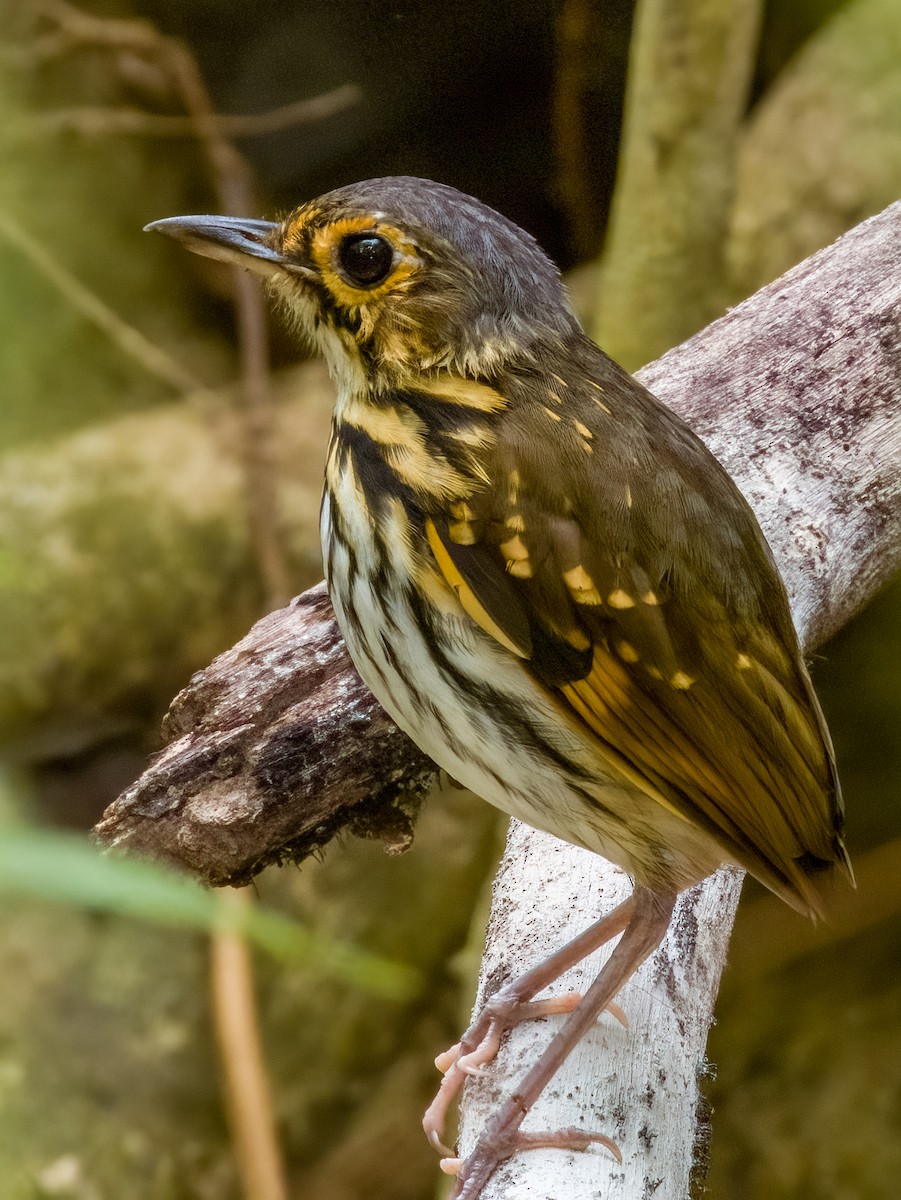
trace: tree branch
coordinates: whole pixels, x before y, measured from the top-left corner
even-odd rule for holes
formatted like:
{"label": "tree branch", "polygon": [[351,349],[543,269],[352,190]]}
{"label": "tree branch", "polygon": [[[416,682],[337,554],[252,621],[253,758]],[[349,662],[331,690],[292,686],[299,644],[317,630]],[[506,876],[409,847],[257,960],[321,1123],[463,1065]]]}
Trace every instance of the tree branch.
{"label": "tree branch", "polygon": [[[809,651],[844,624],[901,562],[901,203],[854,230],[640,373],[643,382],[690,422],[731,472],[757,512],[787,583],[802,640]],[[435,772],[365,691],[343,649],[321,587],[259,622],[241,643],[198,674],[173,705],[165,732],[170,745],[139,781],[110,808],[97,830],[101,841],[173,859],[212,883],[242,881],[270,861],[303,856],[348,824],[402,842],[408,837],[406,798],[423,792]],[[600,1127],[621,1143],[623,1167],[598,1152],[572,1155],[537,1150],[510,1160],[489,1184],[484,1197],[566,1194],[569,1199],[684,1200],[700,1151],[698,1073],[740,885],[738,872],[723,872],[683,897],[668,940],[620,997],[633,1025],[630,1033],[603,1023],[557,1076],[528,1119],[525,1128]],[[629,890],[628,879],[601,859],[515,824],[498,882],[480,988],[493,989],[587,924]],[[514,1031],[490,1076],[467,1089],[461,1137],[464,1154],[483,1121],[493,1093],[511,1088],[548,1034],[542,1022]],[[595,964],[563,981],[576,989],[597,970]]]}
{"label": "tree branch", "polygon": [[724,307],[724,248],[734,185],[736,151],[755,61],[763,3],[759,0],[639,0],[635,8],[617,175],[601,263],[594,337],[629,371],[698,330]]}

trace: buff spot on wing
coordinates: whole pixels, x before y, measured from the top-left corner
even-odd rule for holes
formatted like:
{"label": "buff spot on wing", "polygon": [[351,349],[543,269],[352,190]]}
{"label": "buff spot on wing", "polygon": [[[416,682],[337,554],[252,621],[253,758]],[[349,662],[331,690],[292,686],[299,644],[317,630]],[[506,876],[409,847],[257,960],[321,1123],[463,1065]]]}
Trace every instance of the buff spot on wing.
{"label": "buff spot on wing", "polygon": [[626,641],[620,641],[617,645],[616,649],[619,656],[624,662],[634,663],[639,661],[640,657],[639,653],[632,644]]}
{"label": "buff spot on wing", "polygon": [[591,430],[581,422],[577,420],[574,420],[574,426],[580,435],[587,440],[592,440],[593,434]]}
{"label": "buff spot on wing", "polygon": [[460,521],[451,522],[448,526],[449,537],[456,543],[462,545],[474,545],[476,538],[470,521]]}
{"label": "buff spot on wing", "polygon": [[525,531],[525,523],[523,515],[518,512],[512,512],[506,519],[506,525],[512,532],[519,533]]}
{"label": "buff spot on wing", "polygon": [[740,670],[750,670],[753,664],[750,657],[743,653],[738,653],[736,660],[736,667]]}
{"label": "buff spot on wing", "polygon": [[616,589],[607,596],[607,603],[612,607],[619,610],[623,610],[631,608],[635,606],[635,601],[627,592],[622,589]]}
{"label": "buff spot on wing", "polygon": [[461,521],[472,521],[475,515],[472,509],[468,503],[464,501],[458,501],[450,504],[450,511],[452,516]]}
{"label": "buff spot on wing", "polygon": [[625,495],[627,508],[631,508],[633,504],[633,498],[631,489],[627,484],[625,491]]}
{"label": "buff spot on wing", "polygon": [[513,562],[520,562],[528,559],[528,550],[518,534],[499,545],[499,550],[506,560]]}
{"label": "buff spot on wing", "polygon": [[581,564],[580,564],[564,572],[564,580],[577,603],[589,605],[597,605],[601,603],[601,597],[592,578]]}
{"label": "buff spot on wing", "polygon": [[552,389],[548,388],[546,390],[548,396],[554,404],[558,405],[562,403],[562,400],[559,394]]}
{"label": "buff spot on wing", "polygon": [[438,566],[442,574],[455,593],[463,608],[477,624],[502,645],[519,657],[527,657],[528,648],[517,644],[497,623],[484,607],[463,577],[441,541],[433,521],[429,518],[425,522],[426,535]]}
{"label": "buff spot on wing", "polygon": [[683,691],[687,690],[696,682],[694,678],[681,671],[677,671],[674,675],[671,676],[669,681],[671,686],[677,690]]}
{"label": "buff spot on wing", "polygon": [[591,640],[585,632],[579,627],[575,625],[565,631],[555,627],[555,631],[560,637],[577,650],[582,651],[589,649],[592,644]]}
{"label": "buff spot on wing", "polygon": [[531,563],[528,559],[523,560],[508,560],[506,563],[506,569],[509,574],[516,578],[531,578],[533,574]]}
{"label": "buff spot on wing", "polygon": [[560,414],[556,413],[546,406],[542,406],[543,410],[544,410],[548,417],[555,421],[560,421],[561,419]]}
{"label": "buff spot on wing", "polygon": [[643,603],[650,606],[655,606],[659,605],[659,599],[654,591],[650,590],[641,597]]}
{"label": "buff spot on wing", "polygon": [[[595,403],[601,410],[610,415],[611,411],[608,406],[597,397],[592,397]],[[586,382],[600,393],[604,393],[605,389],[594,381],[588,378]]]}

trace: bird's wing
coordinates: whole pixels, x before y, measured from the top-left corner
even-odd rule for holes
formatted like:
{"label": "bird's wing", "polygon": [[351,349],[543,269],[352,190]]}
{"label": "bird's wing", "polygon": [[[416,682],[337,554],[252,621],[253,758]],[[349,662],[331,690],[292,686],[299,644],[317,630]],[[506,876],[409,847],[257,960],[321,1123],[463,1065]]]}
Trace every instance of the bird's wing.
{"label": "bird's wing", "polygon": [[585,389],[570,385],[566,403],[551,411],[544,439],[511,421],[487,471],[493,483],[485,491],[428,518],[427,533],[437,563],[473,620],[520,658],[542,685],[555,691],[602,744],[625,758],[653,795],[665,795],[683,816],[704,828],[766,884],[802,911],[817,912],[821,905],[815,881],[819,868],[846,861],[840,837],[841,805],[829,736],[801,658],[784,589],[752,513],[724,471],[691,432],[625,375],[632,392],[629,410],[588,404]]}

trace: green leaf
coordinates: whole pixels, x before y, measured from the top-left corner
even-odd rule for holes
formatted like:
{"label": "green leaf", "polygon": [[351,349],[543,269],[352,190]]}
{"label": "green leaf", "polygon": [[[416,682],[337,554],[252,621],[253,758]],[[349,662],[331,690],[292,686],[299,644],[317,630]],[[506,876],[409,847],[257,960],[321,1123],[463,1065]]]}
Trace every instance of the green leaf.
{"label": "green leaf", "polygon": [[83,838],[68,833],[19,827],[0,828],[0,891],[29,895],[43,900],[206,932],[234,933],[282,961],[300,962],[314,970],[395,999],[404,999],[416,991],[419,980],[414,968],[388,961],[337,941],[325,939],[278,912],[255,905],[228,904],[227,898],[163,867],[140,860],[104,855]]}

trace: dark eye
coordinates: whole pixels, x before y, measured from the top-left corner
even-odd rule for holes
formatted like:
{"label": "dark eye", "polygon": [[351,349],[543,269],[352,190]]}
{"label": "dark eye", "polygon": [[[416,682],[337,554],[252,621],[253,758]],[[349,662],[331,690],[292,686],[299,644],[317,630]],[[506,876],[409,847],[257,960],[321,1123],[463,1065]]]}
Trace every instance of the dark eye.
{"label": "dark eye", "polygon": [[369,233],[346,236],[338,247],[338,261],[343,272],[350,282],[361,287],[372,287],[382,282],[390,272],[394,259],[394,249],[390,242],[378,235]]}

